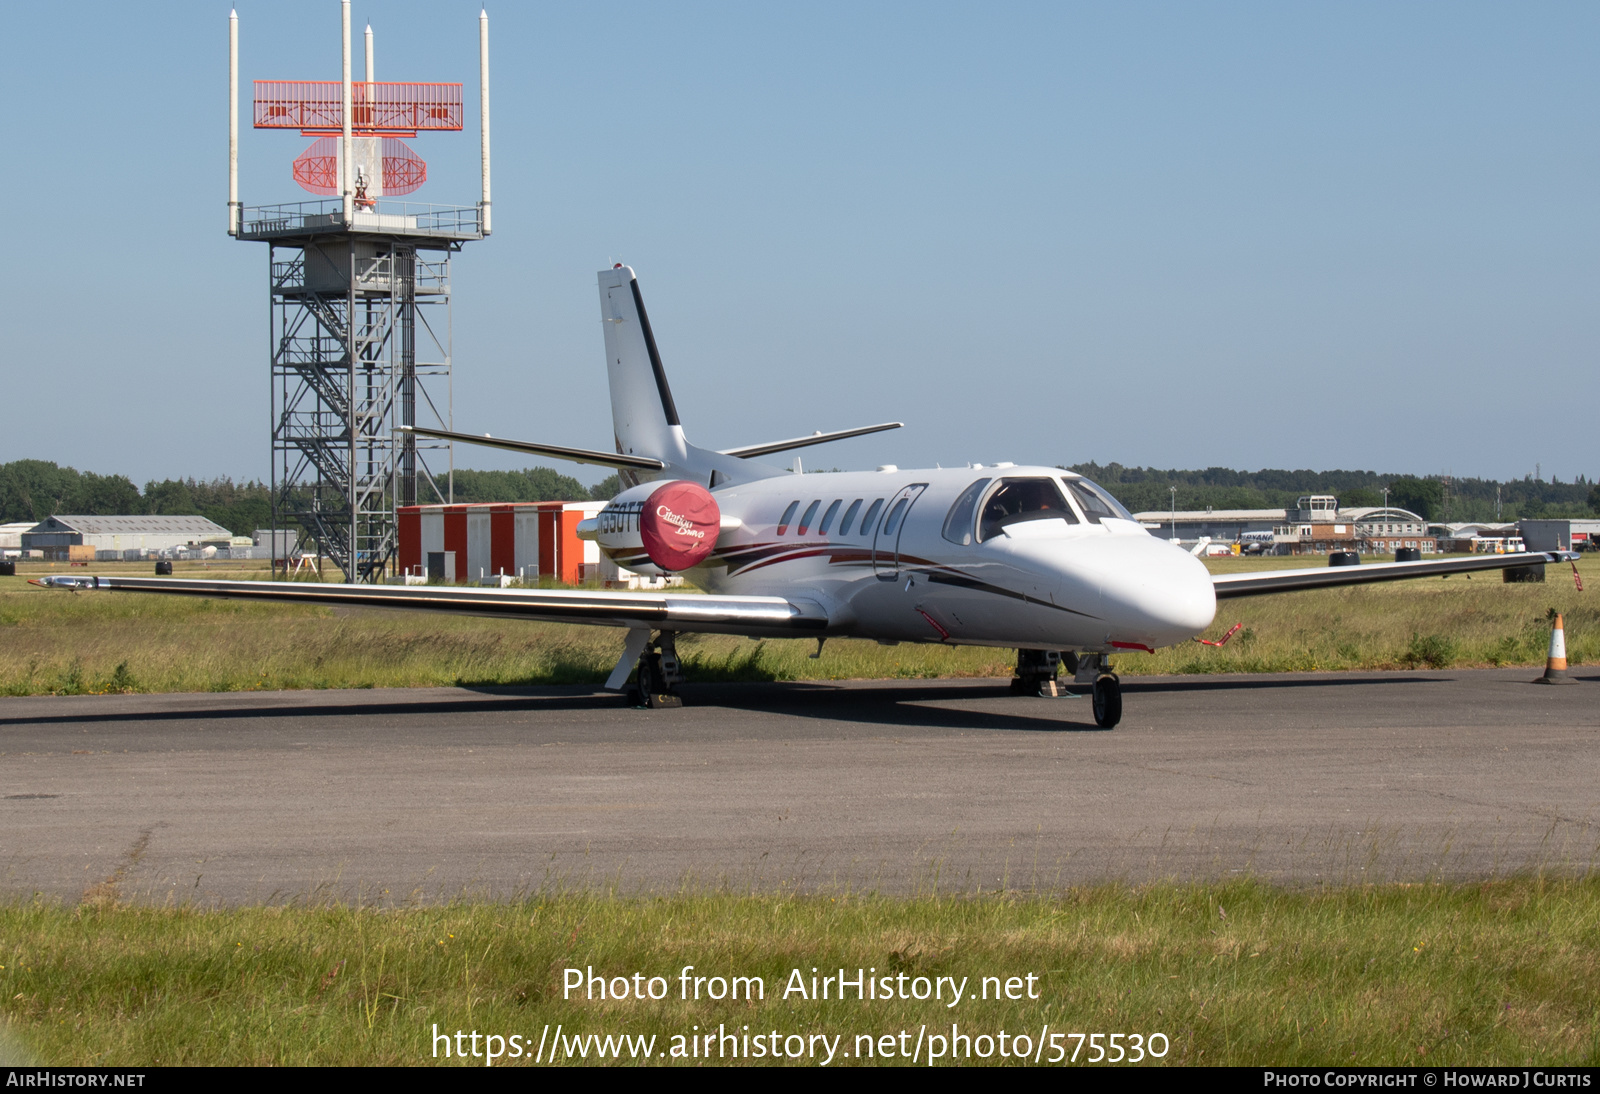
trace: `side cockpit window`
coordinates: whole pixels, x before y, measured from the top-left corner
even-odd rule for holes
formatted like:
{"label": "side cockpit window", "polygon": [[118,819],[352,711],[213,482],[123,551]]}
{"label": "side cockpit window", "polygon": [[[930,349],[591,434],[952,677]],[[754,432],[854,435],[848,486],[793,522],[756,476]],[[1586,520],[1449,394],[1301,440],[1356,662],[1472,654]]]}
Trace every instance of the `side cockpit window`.
{"label": "side cockpit window", "polygon": [[959,545],[970,545],[973,541],[976,523],[975,517],[978,501],[992,480],[987,477],[976,481],[963,491],[949,510],[942,531],[943,538]]}
{"label": "side cockpit window", "polygon": [[1023,522],[1047,519],[1060,519],[1069,524],[1080,523],[1053,478],[1017,478],[1002,480],[983,502],[979,533],[980,542],[999,534],[1004,528]]}
{"label": "side cockpit window", "polygon": [[1074,480],[1067,480],[1066,485],[1083,510],[1086,518],[1089,522],[1099,524],[1103,518],[1133,520],[1132,515],[1104,489],[1090,480],[1081,478]]}

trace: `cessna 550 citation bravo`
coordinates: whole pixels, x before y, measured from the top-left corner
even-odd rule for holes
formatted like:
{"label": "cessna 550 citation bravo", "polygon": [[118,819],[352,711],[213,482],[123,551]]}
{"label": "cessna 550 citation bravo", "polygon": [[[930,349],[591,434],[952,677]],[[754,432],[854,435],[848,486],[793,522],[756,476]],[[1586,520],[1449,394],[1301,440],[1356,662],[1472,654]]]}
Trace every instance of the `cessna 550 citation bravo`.
{"label": "cessna 550 citation bravo", "polygon": [[595,451],[416,428],[418,434],[614,468],[628,487],[577,530],[618,563],[641,574],[681,574],[704,593],[344,585],[124,577],[53,577],[37,583],[73,587],[447,611],[627,628],[626,647],[607,683],[649,706],[678,705],[675,688],[682,680],[674,643],[680,632],[710,632],[779,639],[835,637],[1017,648],[1016,692],[1052,694],[1063,657],[1076,681],[1091,686],[1096,724],[1109,729],[1121,719],[1120,685],[1106,658],[1117,651],[1150,651],[1196,638],[1212,623],[1218,599],[1568,560],[1567,551],[1215,576],[1177,545],[1152,537],[1104,488],[1058,468],[996,465],[908,472],[889,465],[875,471],[802,475],[760,461],[770,454],[898,427],[892,423],[718,451],[699,448],[686,439],[633,271],[620,265],[598,274],[616,452]]}

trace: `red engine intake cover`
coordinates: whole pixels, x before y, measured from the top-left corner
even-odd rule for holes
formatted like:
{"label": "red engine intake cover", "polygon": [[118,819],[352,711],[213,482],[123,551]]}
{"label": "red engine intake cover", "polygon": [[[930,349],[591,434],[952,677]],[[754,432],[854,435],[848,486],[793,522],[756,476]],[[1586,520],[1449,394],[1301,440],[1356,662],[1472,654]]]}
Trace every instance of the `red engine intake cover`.
{"label": "red engine intake cover", "polygon": [[720,530],[720,510],[714,498],[708,490],[694,482],[675,481],[664,485],[649,495],[640,518],[642,544],[651,561],[664,570],[673,572],[692,568],[713,553]]}

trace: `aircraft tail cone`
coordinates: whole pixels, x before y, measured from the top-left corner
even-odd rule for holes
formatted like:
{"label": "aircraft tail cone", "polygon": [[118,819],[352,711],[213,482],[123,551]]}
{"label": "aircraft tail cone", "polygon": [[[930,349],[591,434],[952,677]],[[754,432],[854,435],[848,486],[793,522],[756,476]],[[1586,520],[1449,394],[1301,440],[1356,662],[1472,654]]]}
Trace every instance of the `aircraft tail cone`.
{"label": "aircraft tail cone", "polygon": [[1534,682],[1540,684],[1572,684],[1578,682],[1567,675],[1567,662],[1562,615],[1558,613],[1555,617],[1550,643],[1545,674]]}

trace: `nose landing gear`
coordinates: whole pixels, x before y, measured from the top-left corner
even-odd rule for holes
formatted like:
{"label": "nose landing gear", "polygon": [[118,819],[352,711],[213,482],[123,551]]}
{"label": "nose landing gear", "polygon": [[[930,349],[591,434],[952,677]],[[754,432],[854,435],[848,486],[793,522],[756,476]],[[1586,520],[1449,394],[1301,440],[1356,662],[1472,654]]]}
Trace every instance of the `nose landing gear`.
{"label": "nose landing gear", "polygon": [[1104,729],[1111,729],[1119,723],[1122,715],[1122,702],[1119,677],[1115,674],[1109,661],[1101,653],[1083,653],[1073,657],[1074,679],[1076,683],[1088,683],[1092,685],[1091,696],[1093,713],[1097,726]]}
{"label": "nose landing gear", "polygon": [[1072,675],[1076,684],[1090,684],[1093,714],[1098,727],[1109,730],[1119,724],[1122,714],[1122,702],[1119,677],[1113,672],[1110,664],[1101,653],[1062,653],[1053,650],[1019,649],[1015,675],[1010,682],[1011,694],[1050,697],[1061,695],[1055,678],[1063,664]]}
{"label": "nose landing gear", "polygon": [[1100,728],[1111,729],[1119,723],[1122,713],[1122,702],[1119,677],[1112,673],[1106,673],[1095,678],[1092,691],[1092,704],[1095,721]]}

